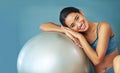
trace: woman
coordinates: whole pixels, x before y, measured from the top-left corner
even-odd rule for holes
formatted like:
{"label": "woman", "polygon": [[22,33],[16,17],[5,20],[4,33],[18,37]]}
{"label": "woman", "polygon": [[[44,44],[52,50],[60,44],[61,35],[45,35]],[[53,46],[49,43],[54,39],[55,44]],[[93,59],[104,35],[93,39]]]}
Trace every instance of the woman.
{"label": "woman", "polygon": [[76,44],[83,49],[85,53],[88,57],[94,66],[95,70],[96,73],[114,73],[113,66],[113,60],[118,54],[118,47],[116,45],[115,41],[114,32],[113,32],[111,27],[110,27],[109,23],[105,22],[91,22],[87,20],[82,12],[78,9],[74,7],[65,7],[60,13],[60,21],[62,25],[62,26],[57,25],[51,22],[45,23],[40,26],[40,30],[41,29],[44,31],[52,31],[64,33],[72,40],[73,40],[75,44]]}

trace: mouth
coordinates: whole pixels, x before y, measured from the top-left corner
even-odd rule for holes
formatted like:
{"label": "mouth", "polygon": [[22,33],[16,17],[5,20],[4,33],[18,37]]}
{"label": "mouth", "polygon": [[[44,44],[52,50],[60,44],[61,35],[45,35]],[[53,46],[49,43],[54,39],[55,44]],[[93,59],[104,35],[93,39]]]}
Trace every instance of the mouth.
{"label": "mouth", "polygon": [[80,27],[80,30],[84,30],[86,27],[86,26],[84,22],[85,21],[83,21]]}
{"label": "mouth", "polygon": [[81,25],[81,28],[82,30],[86,28],[84,27],[86,27],[84,23]]}

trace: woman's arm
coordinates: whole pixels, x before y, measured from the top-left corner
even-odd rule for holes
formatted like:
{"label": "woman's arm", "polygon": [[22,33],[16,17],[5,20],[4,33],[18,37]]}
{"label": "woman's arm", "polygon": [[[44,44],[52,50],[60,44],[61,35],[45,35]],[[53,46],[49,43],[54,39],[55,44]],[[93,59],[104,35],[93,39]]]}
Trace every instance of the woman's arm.
{"label": "woman's arm", "polygon": [[63,26],[58,25],[51,22],[47,22],[49,23],[45,23],[40,25],[40,29],[46,32],[58,32],[63,33],[69,37],[77,46],[81,47],[81,46],[77,38],[76,38],[67,32],[65,30]]}
{"label": "woman's arm", "polygon": [[61,26],[51,22],[48,22],[40,25],[40,29],[47,32],[53,31],[54,32],[63,32],[61,33],[65,32],[61,29]]}
{"label": "woman's arm", "polygon": [[74,36],[78,38],[82,47],[83,47],[83,51],[84,50],[86,54],[93,63],[94,65],[98,65],[100,62],[101,64],[101,62],[105,56],[106,51],[108,46],[109,39],[112,31],[111,28],[108,23],[102,22],[100,25],[98,37],[98,42],[96,47],[96,51],[95,52],[91,46],[90,46],[85,37],[81,34],[80,33],[69,30],[67,31],[70,33]]}

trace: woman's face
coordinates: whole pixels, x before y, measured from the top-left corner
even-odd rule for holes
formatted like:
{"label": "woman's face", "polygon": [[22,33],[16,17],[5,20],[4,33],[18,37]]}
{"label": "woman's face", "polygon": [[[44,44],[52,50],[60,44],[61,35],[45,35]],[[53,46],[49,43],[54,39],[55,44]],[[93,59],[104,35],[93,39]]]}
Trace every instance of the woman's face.
{"label": "woman's face", "polygon": [[89,26],[88,23],[83,14],[79,13],[72,13],[68,14],[68,15],[65,19],[65,23],[67,26],[75,31],[79,32],[83,32],[87,30]]}

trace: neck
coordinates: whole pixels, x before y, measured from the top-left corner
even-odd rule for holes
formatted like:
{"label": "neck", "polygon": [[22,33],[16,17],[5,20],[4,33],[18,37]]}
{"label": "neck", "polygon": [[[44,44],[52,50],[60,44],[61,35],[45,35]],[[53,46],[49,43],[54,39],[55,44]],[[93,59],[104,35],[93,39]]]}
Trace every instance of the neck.
{"label": "neck", "polygon": [[83,33],[85,34],[83,35],[87,35],[86,36],[90,34],[91,34],[96,31],[96,24],[98,23],[94,22],[88,22],[89,27],[87,31]]}

